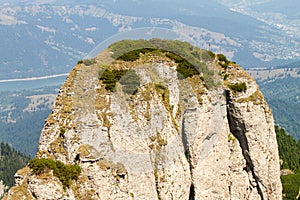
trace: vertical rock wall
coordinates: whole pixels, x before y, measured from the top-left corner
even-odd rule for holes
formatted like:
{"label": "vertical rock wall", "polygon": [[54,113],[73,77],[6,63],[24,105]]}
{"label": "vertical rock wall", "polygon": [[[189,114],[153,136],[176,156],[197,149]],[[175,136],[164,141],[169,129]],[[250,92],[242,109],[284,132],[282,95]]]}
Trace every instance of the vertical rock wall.
{"label": "vertical rock wall", "polygon": [[[98,80],[98,64],[87,66],[79,63],[70,74],[66,82],[59,92],[53,111],[47,120],[41,135],[37,157],[55,159],[67,164],[78,164],[82,171],[77,181],[73,181],[70,187],[63,189],[61,183],[50,171],[40,175],[33,175],[29,169],[18,172],[18,185],[12,189],[4,199],[13,199],[20,196],[30,199],[176,199],[226,199],[230,200],[251,199],[281,199],[281,185],[279,175],[279,160],[273,118],[270,110],[259,90],[257,84],[238,65],[230,66],[225,73],[236,74],[228,80],[208,91],[199,75],[182,80],[177,78],[176,63],[166,59],[158,59],[145,64],[130,64],[122,63],[117,67],[133,67],[142,80],[137,94],[129,96],[123,93],[120,85],[116,85],[116,92],[108,92],[102,82]],[[228,84],[245,81],[248,90],[240,93],[230,90]],[[216,67],[216,63],[209,63],[210,67]]]}

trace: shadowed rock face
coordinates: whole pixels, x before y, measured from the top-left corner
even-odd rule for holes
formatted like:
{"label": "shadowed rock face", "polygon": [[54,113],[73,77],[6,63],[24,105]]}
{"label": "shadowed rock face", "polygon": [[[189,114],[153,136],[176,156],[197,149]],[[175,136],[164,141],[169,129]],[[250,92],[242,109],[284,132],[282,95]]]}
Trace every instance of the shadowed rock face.
{"label": "shadowed rock face", "polygon": [[[165,50],[139,52],[137,59],[128,61],[115,59],[116,49],[111,47],[103,52],[91,62],[79,62],[71,72],[58,94],[53,111],[46,121],[40,139],[37,157],[59,160],[66,164],[78,164],[81,168],[81,175],[64,190],[60,180],[49,170],[35,176],[28,167],[17,172],[17,184],[9,192],[4,199],[82,199],[238,199],[281,199],[281,189],[278,152],[272,114],[254,80],[239,66],[230,62],[224,64],[217,55],[189,46],[190,52],[186,52],[186,43],[175,42],[176,45],[182,45],[184,53],[171,51],[190,64],[182,65],[182,61],[169,55],[169,46],[174,43],[168,41],[152,40],[149,46]],[[115,86],[110,88],[109,81],[103,76],[114,72]],[[247,87],[240,91],[231,86],[236,83],[245,83]],[[199,72],[185,76],[185,70],[192,72],[191,66]],[[139,83],[130,93],[126,92],[134,83]],[[124,75],[130,70],[138,76]],[[116,78],[121,69],[123,74]],[[207,85],[212,79],[214,84]],[[135,77],[139,77],[135,82]]]}

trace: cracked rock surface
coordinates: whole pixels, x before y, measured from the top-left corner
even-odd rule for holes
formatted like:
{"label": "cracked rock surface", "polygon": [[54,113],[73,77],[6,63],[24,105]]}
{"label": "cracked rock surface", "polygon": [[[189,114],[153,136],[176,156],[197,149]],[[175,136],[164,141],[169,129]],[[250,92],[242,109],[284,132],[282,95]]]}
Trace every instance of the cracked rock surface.
{"label": "cracked rock surface", "polygon": [[[272,113],[254,80],[239,66],[232,63],[225,69],[220,66],[216,57],[205,64],[217,74],[227,73],[229,78],[225,80],[219,75],[215,76],[216,86],[207,89],[201,73],[184,79],[178,78],[177,63],[161,54],[149,55],[132,62],[117,61],[111,57],[111,52],[106,50],[96,58],[96,63],[89,65],[82,63],[77,64],[70,74],[59,92],[52,112],[46,120],[40,139],[37,157],[58,160],[66,164],[77,164],[82,168],[78,180],[72,182],[70,187],[65,189],[51,171],[38,176],[33,174],[29,168],[19,170],[17,185],[10,190],[4,199],[139,199],[176,199],[197,199],[201,200],[222,199],[234,200],[247,199],[265,199],[276,200],[281,199],[281,189],[278,151]],[[99,77],[102,62],[112,69],[133,69],[140,78],[138,90],[133,94],[123,92],[121,83],[117,83],[114,92],[108,91]],[[241,82],[246,83],[248,90],[240,92],[233,91],[228,85]]]}

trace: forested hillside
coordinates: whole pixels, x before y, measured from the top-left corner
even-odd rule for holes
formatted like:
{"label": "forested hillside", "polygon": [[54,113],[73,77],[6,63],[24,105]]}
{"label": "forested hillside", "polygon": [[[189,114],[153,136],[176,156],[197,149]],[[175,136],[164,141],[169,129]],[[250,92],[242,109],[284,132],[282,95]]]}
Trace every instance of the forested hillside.
{"label": "forested hillside", "polygon": [[299,62],[295,62],[285,66],[280,66],[273,69],[249,69],[247,70],[250,75],[255,78],[260,87],[261,90],[272,110],[276,124],[278,124],[286,130],[288,134],[292,136],[294,139],[299,140],[300,138],[300,123],[299,125],[300,119],[300,71]]}
{"label": "forested hillside", "polygon": [[300,116],[300,79],[298,78],[289,77],[284,79],[279,79],[275,81],[259,85],[264,95],[273,111],[273,113],[276,123],[284,127],[290,135],[298,141],[300,138],[300,122],[299,124]]}
{"label": "forested hillside", "polygon": [[32,157],[35,156],[37,149],[38,142],[40,133],[43,127],[45,119],[51,111],[52,105],[56,95],[57,91],[57,86],[55,87],[47,87],[31,90],[27,90],[12,92],[0,92],[0,141],[6,142],[10,144],[17,150],[23,153]]}
{"label": "forested hillside", "polygon": [[297,194],[298,196],[300,185],[300,139],[299,141],[295,141],[291,136],[286,133],[284,129],[277,126],[275,128],[277,137],[279,153],[280,158],[282,162],[281,169],[289,169],[291,174],[281,176],[281,179],[283,187],[283,199],[286,200],[292,200],[296,199]]}
{"label": "forested hillside", "polygon": [[29,159],[29,157],[13,149],[9,144],[1,142],[0,145],[0,180],[3,180],[3,183],[8,186],[12,186],[14,183],[14,175],[18,169],[22,168],[23,167],[28,163]]}

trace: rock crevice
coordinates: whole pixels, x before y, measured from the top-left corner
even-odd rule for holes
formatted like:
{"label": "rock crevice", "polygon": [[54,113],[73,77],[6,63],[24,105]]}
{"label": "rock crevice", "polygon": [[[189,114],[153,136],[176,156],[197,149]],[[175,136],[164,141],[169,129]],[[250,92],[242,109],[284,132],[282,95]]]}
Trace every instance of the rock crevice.
{"label": "rock crevice", "polygon": [[[72,182],[69,187],[64,189],[59,179],[53,176],[53,172],[49,171],[39,175],[34,175],[29,168],[18,170],[18,184],[10,190],[3,200],[18,199],[134,199],[151,199],[155,200],[174,199],[204,200],[217,199],[239,200],[243,199],[256,200],[261,199],[276,200],[281,199],[281,187],[279,169],[279,159],[272,115],[254,80],[245,73],[240,66],[232,63],[225,69],[216,56],[206,51],[190,46],[189,51],[194,50],[185,57],[192,58],[188,63],[182,57],[166,51],[147,49],[138,56],[134,54],[136,60],[124,61],[113,58],[113,52],[118,48],[105,50],[88,66],[80,62],[70,74],[59,92],[53,111],[48,118],[41,134],[37,157],[58,160],[66,164],[79,164],[81,172],[77,180]],[[139,87],[131,94],[123,91],[125,86],[118,82],[115,77],[127,71],[137,74],[140,78],[135,77],[134,84],[139,83]],[[170,49],[179,44],[182,49],[188,44],[177,42],[171,44],[166,41],[154,40],[153,45],[163,43],[165,47]],[[239,92],[233,91],[229,86],[242,82],[248,89]],[[106,66],[116,74],[100,79],[99,77]],[[131,82],[122,80],[128,88]],[[226,80],[221,76],[226,73]]]}
{"label": "rock crevice", "polygon": [[261,186],[265,187],[261,182],[260,178],[256,174],[254,167],[255,167],[251,158],[250,153],[248,140],[246,136],[246,130],[245,123],[243,117],[239,115],[239,110],[235,106],[230,96],[230,91],[227,90],[225,93],[226,93],[227,113],[227,115],[230,131],[233,135],[238,141],[244,158],[246,162],[246,166],[244,169],[247,173],[251,173],[252,177],[254,178],[255,184],[251,184],[251,179],[249,176],[249,181],[252,187],[255,187],[261,199],[263,200],[265,199],[262,191]]}

